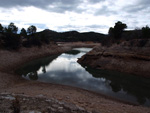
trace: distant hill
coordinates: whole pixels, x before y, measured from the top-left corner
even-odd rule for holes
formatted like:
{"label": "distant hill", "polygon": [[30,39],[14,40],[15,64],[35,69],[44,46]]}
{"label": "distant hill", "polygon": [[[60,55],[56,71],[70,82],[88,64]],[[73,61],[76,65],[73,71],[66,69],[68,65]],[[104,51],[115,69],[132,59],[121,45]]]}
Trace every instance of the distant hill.
{"label": "distant hill", "polygon": [[0,33],[0,48],[11,49],[18,49],[23,46],[26,47],[39,46],[39,47],[44,43],[49,44],[51,41],[51,43],[56,42],[72,42],[83,41],[81,42],[87,41],[98,42],[102,42],[102,40],[104,40],[107,35],[99,33],[91,32],[86,32],[82,33],[75,31],[59,32],[58,32],[51,30],[47,29],[40,32],[37,32],[37,33],[25,36],[23,36],[19,34],[10,33],[6,33],[4,32]]}
{"label": "distant hill", "polygon": [[[103,34],[102,33],[90,32],[80,32],[76,31],[58,32],[52,30],[46,29],[40,32],[37,32],[37,33],[25,36],[19,35],[21,34],[7,33],[3,33],[5,32],[0,33],[0,48],[12,49],[16,49],[21,47],[22,46],[27,47],[36,46],[40,46],[44,43],[49,44],[51,41],[51,43],[56,42],[75,42],[79,41],[86,42],[84,41],[95,42],[99,42],[103,45],[106,46],[110,46],[114,43],[118,43],[118,41],[113,39],[114,38],[109,35]],[[143,36],[142,30],[127,30],[129,31],[124,31],[122,35],[121,41],[127,41],[135,39],[145,39],[147,38],[143,38],[142,34]]]}
{"label": "distant hill", "polygon": [[45,30],[37,33],[35,34],[41,37],[44,36],[42,37],[46,37],[53,41],[69,42],[80,41],[90,41],[97,42],[101,42],[101,40],[103,40],[107,35],[99,33],[93,32],[84,32],[82,33],[75,31],[59,32],[54,31],[47,29]]}
{"label": "distant hill", "polygon": [[[41,37],[45,37],[53,41],[60,42],[69,42],[84,41],[82,42],[86,41],[99,42],[105,41],[103,40],[107,39],[107,37],[109,37],[108,39],[109,41],[110,37],[108,35],[100,33],[92,32],[81,32],[81,33],[77,31],[70,31],[62,32],[58,32],[51,30],[47,29],[40,32],[38,32],[35,34]],[[142,31],[140,30],[127,30],[123,32],[122,37],[121,39],[126,40],[138,39],[142,38]]]}

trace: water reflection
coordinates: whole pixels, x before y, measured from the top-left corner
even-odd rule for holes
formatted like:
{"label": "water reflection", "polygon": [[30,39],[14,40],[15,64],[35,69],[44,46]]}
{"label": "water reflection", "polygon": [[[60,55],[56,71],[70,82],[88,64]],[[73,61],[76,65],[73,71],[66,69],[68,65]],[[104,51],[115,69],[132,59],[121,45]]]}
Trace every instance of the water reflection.
{"label": "water reflection", "polygon": [[[51,61],[52,61],[60,55],[56,55],[48,57],[47,57],[32,61],[28,63],[27,63],[24,65],[18,70],[15,72],[21,75],[24,75],[22,76],[31,80],[38,80],[38,70],[41,69],[42,69],[42,72],[45,73],[46,73],[46,66],[48,66]],[[32,79],[33,78],[35,79]]]}
{"label": "water reflection", "polygon": [[92,49],[86,48],[77,48],[69,52],[65,53],[64,53],[58,56],[58,55],[37,60],[29,63],[24,66],[19,70],[18,71],[24,78],[32,80],[36,80],[44,82],[54,83],[68,85],[90,90],[102,93],[111,96],[121,99],[127,100],[132,102],[139,103],[145,105],[150,106],[150,80],[130,75],[112,71],[100,70],[96,70],[88,67],[86,68],[77,63],[77,59],[79,58],[87,52],[91,50]]}
{"label": "water reflection", "polygon": [[[111,81],[109,85],[110,86],[111,86],[112,91],[117,93],[119,92],[123,92],[125,93],[124,98],[128,98],[129,101],[128,95],[133,96],[137,100],[134,100],[143,105],[145,105],[150,106],[150,79],[148,79],[140,77],[135,76],[128,74],[118,72],[114,71],[102,70],[98,70],[90,68],[86,68],[86,72],[87,71],[93,75],[94,77],[99,78],[103,78],[103,77],[108,80]],[[131,100],[134,98],[129,99]]]}
{"label": "water reflection", "polygon": [[26,75],[32,80],[38,80],[38,76],[37,72],[31,72]]}
{"label": "water reflection", "polygon": [[66,54],[75,55],[79,54],[81,52],[79,50],[75,50],[74,48],[74,50],[67,52],[65,52]]}

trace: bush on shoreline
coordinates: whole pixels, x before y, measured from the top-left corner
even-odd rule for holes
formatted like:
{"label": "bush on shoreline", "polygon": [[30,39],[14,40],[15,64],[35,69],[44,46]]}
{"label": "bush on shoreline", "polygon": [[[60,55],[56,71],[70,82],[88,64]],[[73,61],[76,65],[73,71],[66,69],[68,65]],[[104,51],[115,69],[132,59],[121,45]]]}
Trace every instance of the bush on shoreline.
{"label": "bush on shoreline", "polygon": [[43,35],[38,35],[36,34],[36,30],[37,28],[35,26],[31,25],[27,30],[27,32],[23,27],[21,30],[20,34],[17,34],[18,28],[19,27],[16,27],[14,23],[11,23],[7,26],[9,27],[3,27],[0,23],[0,47],[1,49],[12,50],[17,50],[22,47],[29,47],[36,46],[41,47],[43,43],[44,44],[49,44],[50,42],[50,40],[46,37],[41,36]]}

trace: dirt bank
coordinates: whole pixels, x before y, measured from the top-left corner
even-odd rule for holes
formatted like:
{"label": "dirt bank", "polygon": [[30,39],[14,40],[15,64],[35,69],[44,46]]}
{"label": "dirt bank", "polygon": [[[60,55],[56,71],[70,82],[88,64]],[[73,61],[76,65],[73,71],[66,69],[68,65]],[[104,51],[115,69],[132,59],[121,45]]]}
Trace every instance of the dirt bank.
{"label": "dirt bank", "polygon": [[20,50],[16,51],[10,51],[4,50],[0,50],[0,64],[1,62],[0,69],[0,83],[3,85],[0,85],[0,89],[3,89],[3,87],[7,87],[13,85],[15,83],[17,83],[21,81],[19,76],[15,75],[14,70],[15,70],[21,66],[21,65],[34,59],[39,58],[50,55],[59,54],[65,51],[67,51],[71,49],[71,47],[66,48],[64,47],[65,48],[61,47],[57,47],[59,46],[52,44],[54,45],[47,45],[40,47],[42,48],[37,47],[27,48],[21,48]]}
{"label": "dirt bank", "polygon": [[128,43],[130,42],[125,42],[119,45],[114,45],[110,47],[106,47],[98,46],[88,53],[78,60],[79,63],[86,65],[88,65],[94,68],[100,69],[117,70],[115,71],[125,72],[136,75],[150,78],[150,46],[139,47],[137,46],[129,46]]}
{"label": "dirt bank", "polygon": [[[72,87],[60,85],[46,83],[36,82],[26,80],[19,76],[14,73],[14,70],[24,63],[33,60],[33,59],[45,56],[54,54],[58,54],[62,52],[70,50],[72,46],[63,46],[59,47],[56,45],[47,46],[49,45],[46,46],[41,47],[43,48],[34,47],[29,49],[25,48],[20,49],[18,52],[12,51],[8,51],[0,50],[0,64],[1,62],[0,69],[0,99],[3,101],[0,101],[0,107],[4,109],[3,110],[7,109],[11,109],[12,104],[9,103],[12,103],[14,99],[14,95],[19,95],[19,97],[21,105],[21,109],[22,111],[24,107],[26,109],[24,110],[33,111],[31,110],[38,111],[43,109],[45,110],[48,106],[52,107],[54,106],[47,104],[45,100],[39,100],[42,99],[47,99],[51,100],[55,99],[57,103],[58,102],[64,102],[72,104],[76,106],[75,108],[79,110],[79,111],[84,109],[86,113],[88,111],[94,113],[99,113],[97,112],[104,113],[127,113],[125,112],[132,113],[149,113],[150,109],[145,107],[140,106],[136,106],[121,102],[110,97],[108,97],[88,91]],[[54,107],[57,106],[62,109],[64,108],[59,104],[54,102],[55,106]],[[42,102],[44,103],[41,105],[46,105],[46,106],[42,106],[36,103],[38,103]],[[31,98],[31,101],[23,102],[26,100],[30,100]],[[71,106],[69,109],[73,109]],[[8,97],[8,94],[10,98],[6,98]],[[11,98],[12,100],[9,99]],[[73,111],[76,112],[78,111]]]}

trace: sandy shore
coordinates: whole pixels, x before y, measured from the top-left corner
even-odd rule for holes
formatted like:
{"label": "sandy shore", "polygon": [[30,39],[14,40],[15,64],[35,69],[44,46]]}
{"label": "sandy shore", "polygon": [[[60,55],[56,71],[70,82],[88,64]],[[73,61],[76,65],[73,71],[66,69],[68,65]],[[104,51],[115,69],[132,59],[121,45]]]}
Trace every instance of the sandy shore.
{"label": "sandy shore", "polygon": [[[11,94],[11,95],[15,94],[28,95],[28,97],[36,97],[40,94],[40,98],[44,98],[51,99],[51,98],[56,99],[61,102],[65,102],[70,103],[83,108],[88,111],[94,113],[146,113],[150,113],[150,108],[139,106],[132,105],[128,103],[122,102],[106,96],[88,91],[77,88],[66,86],[54,84],[35,82],[26,80],[19,76],[14,73],[15,72],[13,71],[26,62],[33,60],[33,59],[42,57],[50,55],[62,53],[62,52],[70,50],[71,48],[72,47],[77,47],[75,43],[74,42],[74,46],[73,46],[72,42],[71,44],[65,45],[61,45],[61,47],[55,46],[57,45],[46,46],[39,48],[34,47],[29,49],[23,48],[18,51],[19,52],[12,51],[8,51],[0,50],[0,64],[1,62],[0,69],[0,96],[4,93]],[[26,105],[27,107],[30,106],[36,106],[36,102],[34,105]],[[35,110],[37,109],[32,109],[33,108],[35,107],[31,107],[31,109],[31,110]],[[2,108],[2,106],[4,104],[0,104]]]}

